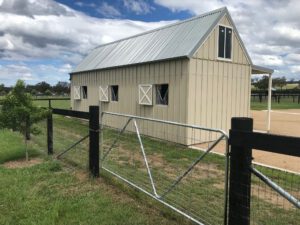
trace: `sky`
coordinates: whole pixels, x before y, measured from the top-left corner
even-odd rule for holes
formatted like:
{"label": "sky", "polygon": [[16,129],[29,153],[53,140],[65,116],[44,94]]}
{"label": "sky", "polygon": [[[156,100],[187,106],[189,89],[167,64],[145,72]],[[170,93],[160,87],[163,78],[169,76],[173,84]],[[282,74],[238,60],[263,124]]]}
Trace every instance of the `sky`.
{"label": "sky", "polygon": [[285,76],[289,79],[300,80],[300,0],[253,0],[249,1],[237,0],[126,0],[0,0],[0,82],[8,86],[15,84],[17,79],[23,79],[28,84],[34,84],[38,82],[45,81],[51,84],[55,84],[59,81],[68,81],[70,72],[92,49],[99,45],[113,41],[188,18],[225,6],[229,11],[254,64],[269,67],[275,70],[274,77]]}

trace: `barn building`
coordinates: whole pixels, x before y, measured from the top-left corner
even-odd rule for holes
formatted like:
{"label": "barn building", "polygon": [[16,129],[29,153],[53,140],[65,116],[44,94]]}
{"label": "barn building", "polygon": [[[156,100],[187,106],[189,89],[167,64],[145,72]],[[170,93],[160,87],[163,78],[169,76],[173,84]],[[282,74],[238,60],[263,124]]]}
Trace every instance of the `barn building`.
{"label": "barn building", "polygon": [[[273,70],[253,65],[251,60],[226,7],[182,21],[117,41],[99,46],[89,53],[70,75],[71,79],[71,105],[73,110],[87,111],[90,105],[100,105],[103,111],[115,112],[191,124],[220,129],[228,132],[230,125],[230,119],[234,116],[250,117],[251,74],[256,73],[272,74]],[[188,131],[175,129],[173,137],[166,137],[166,139],[189,143],[178,139],[175,133],[179,131],[182,137]],[[146,132],[151,135],[155,135],[154,127]]]}

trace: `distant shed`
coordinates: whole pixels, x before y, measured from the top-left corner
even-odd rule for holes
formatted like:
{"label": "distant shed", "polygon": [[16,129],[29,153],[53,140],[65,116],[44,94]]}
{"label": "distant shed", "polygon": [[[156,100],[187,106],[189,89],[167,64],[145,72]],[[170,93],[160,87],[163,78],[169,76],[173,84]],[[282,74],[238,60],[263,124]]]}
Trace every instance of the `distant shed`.
{"label": "distant shed", "polygon": [[[234,116],[250,116],[251,73],[253,66],[257,70],[263,67],[254,66],[233,22],[227,8],[221,8],[193,18],[100,46],[91,51],[75,69],[71,74],[71,104],[73,109],[87,111],[89,105],[100,105],[103,111],[115,112],[197,125],[221,129],[227,132],[230,126],[230,118]],[[161,127],[157,130],[169,129],[168,136],[163,138],[188,144],[194,144],[184,138],[190,131],[182,129],[175,130],[170,128]],[[151,135],[157,136],[156,127],[150,127],[146,132]],[[119,126],[117,120],[113,126]],[[207,137],[200,138],[205,141]]]}

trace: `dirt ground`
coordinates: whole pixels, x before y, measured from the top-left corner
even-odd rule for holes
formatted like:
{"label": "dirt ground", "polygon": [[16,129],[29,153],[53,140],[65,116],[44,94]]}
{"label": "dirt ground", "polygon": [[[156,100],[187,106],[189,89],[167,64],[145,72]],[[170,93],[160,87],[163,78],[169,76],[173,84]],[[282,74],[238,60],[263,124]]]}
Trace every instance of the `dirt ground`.
{"label": "dirt ground", "polygon": [[[269,133],[276,134],[294,136],[300,137],[300,109],[291,109],[289,110],[275,110],[271,112],[271,132]],[[253,150],[253,154],[254,162],[271,166],[295,172],[300,173],[300,158],[279,154],[261,151],[257,150]],[[266,127],[267,111],[251,111],[252,118],[254,119],[254,129],[262,132],[266,132]],[[220,143],[215,147],[214,152],[223,153],[225,148],[225,143]],[[197,147],[204,147],[204,145],[197,145]],[[300,145],[299,150],[300,152]]]}
{"label": "dirt ground", "polygon": [[34,165],[39,164],[43,162],[43,160],[39,158],[33,158],[28,161],[27,161],[23,159],[22,160],[10,161],[3,164],[5,166],[3,167],[10,168],[20,168],[29,167]]}
{"label": "dirt ground", "polygon": [[[271,113],[271,133],[275,134],[279,134],[292,136],[296,136],[300,137],[300,109],[291,109],[287,110],[273,110]],[[257,130],[265,131],[266,129],[267,111],[251,111],[251,114],[254,120],[254,129]]]}
{"label": "dirt ground", "polygon": [[[294,136],[300,137],[300,109],[290,109],[288,110],[273,110],[271,113],[271,129],[270,133],[275,134]],[[286,155],[271,153],[255,150],[253,153],[254,161],[265,164],[289,170],[295,171],[300,173],[300,158],[298,157],[286,156]],[[266,131],[266,125],[267,111],[251,111],[252,116],[254,120],[254,130]],[[300,145],[299,150],[300,152]]]}

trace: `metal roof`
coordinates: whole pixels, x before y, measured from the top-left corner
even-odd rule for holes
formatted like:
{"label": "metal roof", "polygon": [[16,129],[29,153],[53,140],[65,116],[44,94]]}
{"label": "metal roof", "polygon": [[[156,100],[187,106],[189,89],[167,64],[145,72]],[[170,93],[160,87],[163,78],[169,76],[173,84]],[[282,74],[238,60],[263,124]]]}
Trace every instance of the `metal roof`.
{"label": "metal roof", "polygon": [[275,71],[274,70],[269,68],[256,65],[252,65],[252,74],[271,74]]}
{"label": "metal roof", "polygon": [[194,54],[214,28],[222,17],[229,12],[225,7],[198,16],[153,30],[120,40],[99,46],[90,52],[73,71],[72,73],[122,66],[163,60],[182,57],[190,57]]}

